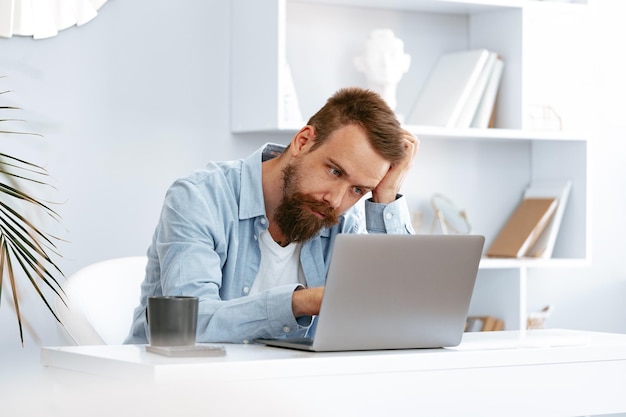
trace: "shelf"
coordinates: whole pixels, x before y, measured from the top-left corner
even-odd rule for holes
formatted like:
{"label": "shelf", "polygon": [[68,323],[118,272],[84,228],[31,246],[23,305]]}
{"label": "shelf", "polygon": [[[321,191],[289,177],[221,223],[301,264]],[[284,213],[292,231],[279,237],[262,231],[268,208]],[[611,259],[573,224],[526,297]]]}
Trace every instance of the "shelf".
{"label": "shelf", "polygon": [[364,7],[399,10],[440,13],[459,13],[466,14],[474,12],[480,12],[503,8],[519,8],[530,0],[484,0],[480,1],[446,0],[423,0],[419,1],[411,0],[293,0],[299,2],[346,6],[353,7]]}
{"label": "shelf", "polygon": [[[588,141],[586,133],[555,131],[540,131],[509,129],[487,129],[467,128],[465,129],[430,126],[406,125],[403,127],[423,140],[464,140],[469,139],[473,140],[498,141],[563,141],[584,142]],[[232,131],[236,134],[250,134],[293,135],[307,123],[306,122],[285,124],[284,128],[250,131]]]}
{"label": "shelf", "polygon": [[586,1],[566,2],[527,0],[422,0],[418,1],[414,0],[291,0],[289,1],[316,4],[336,5],[354,7],[363,7],[424,12],[435,13],[467,14],[478,13],[495,10],[521,8],[539,3],[542,5],[550,3],[547,7],[564,7],[586,5]]}
{"label": "shelf", "polygon": [[532,268],[551,268],[555,267],[562,268],[576,268],[589,266],[590,262],[586,259],[572,259],[558,258],[546,259],[524,258],[515,259],[513,258],[491,258],[483,257],[480,262],[479,269],[509,269]]}
{"label": "shelf", "polygon": [[[358,74],[351,64],[351,57],[358,53],[368,32],[381,25],[393,29],[397,36],[405,41],[405,49],[413,61],[398,90],[398,114],[409,115],[420,89],[441,52],[467,49],[482,48],[498,52],[504,58],[505,70],[496,104],[495,121],[497,127],[507,129],[529,129],[529,110],[545,103],[555,103],[567,131],[586,130],[578,124],[583,118],[571,114],[574,102],[562,99],[572,82],[578,82],[581,54],[558,47],[571,28],[581,28],[572,43],[584,37],[584,29],[574,17],[556,36],[551,29],[553,19],[586,9],[575,3],[528,0],[260,0],[252,3],[242,0],[233,0],[232,75],[233,82],[231,130],[235,133],[267,133],[300,128],[286,113],[287,85],[293,84],[302,116],[307,119],[339,88],[351,85],[364,85],[362,74]],[[558,64],[544,65],[552,57],[546,51],[560,50]],[[546,82],[537,87],[534,79],[547,76]],[[428,134],[428,130],[419,129],[419,133]],[[480,138],[491,138],[491,133]],[[514,133],[512,139],[520,138]]]}
{"label": "shelf", "polygon": [[[588,1],[510,0],[254,0],[232,0],[232,60],[231,131],[233,135],[286,143],[339,87],[366,86],[362,75],[356,71],[351,60],[361,49],[368,34],[374,28],[389,28],[404,42],[405,52],[412,57],[411,67],[398,86],[398,104],[395,110],[403,121],[409,115],[433,65],[444,52],[482,48],[497,52],[504,59],[504,69],[494,113],[494,128],[488,129],[438,127],[407,124],[403,127],[421,139],[419,154],[403,185],[402,194],[406,196],[410,211],[422,213],[422,232],[426,232],[433,215],[430,197],[436,193],[444,194],[466,211],[470,217],[474,233],[484,235],[488,246],[519,202],[525,188],[534,181],[569,179],[572,186],[552,259],[510,259],[484,258],[479,265],[485,279],[497,287],[497,299],[516,293],[518,306],[511,300],[501,303],[513,328],[525,326],[527,273],[540,268],[576,268],[590,265],[590,203],[589,176],[590,132],[595,128],[584,103],[574,98],[592,94],[587,51],[590,47]],[[537,109],[548,107],[556,111],[563,131],[531,130],[537,127]],[[494,299],[491,288],[486,288],[482,303],[489,308]],[[292,110],[294,90],[301,115]]]}
{"label": "shelf", "polygon": [[469,128],[463,129],[426,126],[420,126],[406,125],[404,128],[421,138],[440,139],[465,139],[484,140],[507,141],[586,141],[586,135],[581,133],[577,133],[557,131],[536,131],[512,129],[483,129]]}

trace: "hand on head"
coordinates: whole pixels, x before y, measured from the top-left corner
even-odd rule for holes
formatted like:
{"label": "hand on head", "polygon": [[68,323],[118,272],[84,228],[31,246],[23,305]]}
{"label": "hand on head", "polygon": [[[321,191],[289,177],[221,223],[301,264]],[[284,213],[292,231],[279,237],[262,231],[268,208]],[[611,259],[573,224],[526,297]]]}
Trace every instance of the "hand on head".
{"label": "hand on head", "polygon": [[407,172],[409,171],[413,164],[414,159],[419,149],[419,139],[408,131],[403,130],[403,138],[406,155],[400,162],[393,165],[389,170],[383,179],[372,193],[373,201],[380,203],[390,203],[394,201],[401,187]]}

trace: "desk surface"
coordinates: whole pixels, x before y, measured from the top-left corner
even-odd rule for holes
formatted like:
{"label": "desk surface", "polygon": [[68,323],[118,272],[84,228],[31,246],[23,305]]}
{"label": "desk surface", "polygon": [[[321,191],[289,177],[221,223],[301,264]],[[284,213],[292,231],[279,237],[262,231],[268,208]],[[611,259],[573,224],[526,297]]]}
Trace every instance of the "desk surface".
{"label": "desk surface", "polygon": [[[626,335],[558,330],[522,331],[466,333],[461,344],[456,348],[384,351],[311,353],[256,345],[226,345],[226,356],[220,357],[170,358],[147,352],[143,345],[59,347],[42,348],[41,363],[52,371],[63,371],[68,375],[92,375],[105,381],[132,381],[170,395],[173,387],[184,387],[184,398],[197,391],[202,399],[197,402],[198,411],[208,412],[207,407],[220,406],[213,411],[233,411],[233,415],[258,410],[261,403],[275,409],[280,405],[286,414],[303,408],[302,398],[312,398],[307,410],[313,415],[331,412],[335,415],[342,406],[349,416],[357,410],[364,415],[386,413],[436,415],[586,415],[626,412]],[[205,401],[207,396],[221,399],[218,403]],[[187,402],[189,408],[196,400]]]}

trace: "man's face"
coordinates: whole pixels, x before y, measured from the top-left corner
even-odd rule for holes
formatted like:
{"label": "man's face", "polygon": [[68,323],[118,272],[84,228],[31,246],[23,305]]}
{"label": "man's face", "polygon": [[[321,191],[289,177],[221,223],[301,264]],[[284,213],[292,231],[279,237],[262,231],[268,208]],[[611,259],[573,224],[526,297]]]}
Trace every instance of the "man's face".
{"label": "man's face", "polygon": [[377,186],[389,169],[390,163],[372,148],[361,129],[356,126],[345,126],[332,133],[325,143],[313,151],[309,150],[315,141],[309,141],[299,149],[292,162],[283,170],[283,199],[276,212],[274,218],[278,226],[290,242],[300,242],[305,241],[316,235],[321,228],[336,224],[339,216],[355,204],[365,195]]}
{"label": "man's face", "polygon": [[300,242],[308,240],[312,237],[323,227],[328,227],[337,223],[338,217],[336,210],[325,202],[319,201],[312,196],[301,191],[299,185],[302,174],[300,168],[300,163],[297,161],[288,165],[283,171],[283,197],[281,202],[276,211],[274,218],[282,232],[285,234],[289,242]]}

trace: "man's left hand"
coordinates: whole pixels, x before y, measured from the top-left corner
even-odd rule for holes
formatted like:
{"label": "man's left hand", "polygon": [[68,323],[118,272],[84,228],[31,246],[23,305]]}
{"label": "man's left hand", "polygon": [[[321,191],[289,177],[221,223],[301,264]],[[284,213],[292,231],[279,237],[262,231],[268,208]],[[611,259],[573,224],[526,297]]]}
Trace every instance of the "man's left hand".
{"label": "man's left hand", "polygon": [[406,174],[413,165],[413,161],[419,149],[419,139],[408,131],[403,130],[403,137],[406,154],[402,160],[391,167],[383,179],[372,192],[373,202],[387,204],[395,201],[404,180]]}

